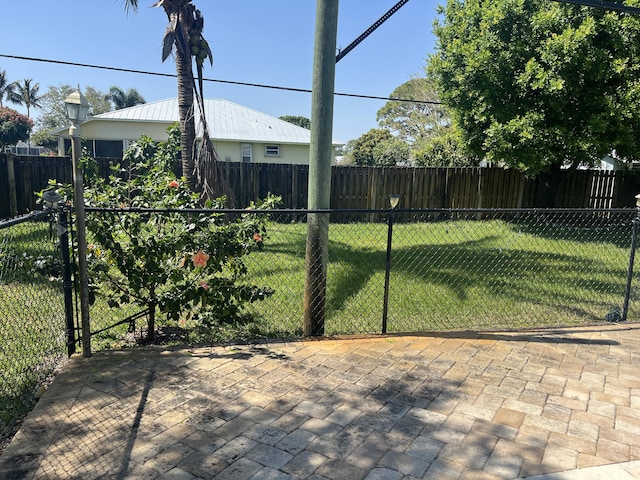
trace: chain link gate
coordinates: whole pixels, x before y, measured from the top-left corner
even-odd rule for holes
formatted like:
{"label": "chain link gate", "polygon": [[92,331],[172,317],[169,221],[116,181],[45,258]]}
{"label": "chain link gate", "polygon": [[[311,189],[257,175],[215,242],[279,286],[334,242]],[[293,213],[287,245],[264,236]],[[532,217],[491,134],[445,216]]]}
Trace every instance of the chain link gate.
{"label": "chain link gate", "polygon": [[[75,349],[71,274],[72,268],[69,259],[70,244],[60,228],[64,221],[68,221],[66,213],[53,210],[45,210],[0,223],[0,312],[0,337],[3,341],[0,347],[0,439],[10,433],[16,421],[29,410],[66,357],[71,355]],[[67,248],[60,248],[61,240]]]}

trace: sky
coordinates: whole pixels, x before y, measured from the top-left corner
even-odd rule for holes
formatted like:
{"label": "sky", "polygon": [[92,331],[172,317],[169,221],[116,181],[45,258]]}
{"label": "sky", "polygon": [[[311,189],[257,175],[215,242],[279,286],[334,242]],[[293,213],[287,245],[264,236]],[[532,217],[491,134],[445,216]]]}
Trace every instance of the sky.
{"label": "sky", "polygon": [[[162,8],[151,8],[155,0],[139,0],[138,12],[126,14],[122,0],[23,0],[3,4],[3,24],[0,30],[0,55],[27,57],[171,74],[175,74],[175,65],[171,58],[161,62],[161,43],[167,24],[167,18]],[[204,17],[204,34],[214,54],[213,68],[207,63],[203,76],[213,79],[311,90],[316,2],[312,0],[194,0]],[[437,0],[410,0],[383,24],[336,65],[335,92],[388,97],[394,89],[414,76],[423,75],[427,56],[434,51],[435,40],[431,29],[436,15]],[[40,93],[44,95],[50,86],[79,85],[83,89],[90,86],[107,93],[113,85],[125,90],[133,87],[149,102],[177,97],[176,78],[147,75],[0,57],[0,69],[5,71],[9,82],[30,79],[40,84]],[[287,115],[311,116],[311,94],[205,81],[205,97],[225,99],[276,117]],[[386,101],[335,96],[333,138],[344,142],[355,139],[377,125],[376,113]],[[346,47],[394,5],[398,0],[340,0],[337,42],[338,49]],[[26,113],[24,108],[9,104],[11,108]]]}

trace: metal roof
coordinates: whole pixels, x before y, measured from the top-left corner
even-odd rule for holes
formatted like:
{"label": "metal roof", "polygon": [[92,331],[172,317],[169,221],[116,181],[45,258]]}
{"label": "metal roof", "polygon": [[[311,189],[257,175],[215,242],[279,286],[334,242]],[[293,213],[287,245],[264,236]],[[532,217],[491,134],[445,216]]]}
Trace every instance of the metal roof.
{"label": "metal roof", "polygon": [[[215,140],[225,140],[249,142],[266,142],[296,144],[310,144],[310,130],[298,126],[252,109],[237,104],[223,99],[205,99],[205,113],[208,123],[211,137]],[[178,99],[174,98],[139,105],[119,110],[108,112],[91,117],[87,122],[92,120],[162,122],[170,123],[179,121]],[[196,111],[196,126],[200,114]],[[338,145],[342,143],[334,139],[333,144]]]}

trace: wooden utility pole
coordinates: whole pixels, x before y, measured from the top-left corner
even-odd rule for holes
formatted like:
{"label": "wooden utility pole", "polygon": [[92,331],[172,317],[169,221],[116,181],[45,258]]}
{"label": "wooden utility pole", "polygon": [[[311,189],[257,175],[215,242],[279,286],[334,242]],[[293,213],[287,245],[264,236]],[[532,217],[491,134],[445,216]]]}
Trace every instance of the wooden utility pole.
{"label": "wooden utility pole", "polygon": [[[310,159],[308,201],[308,209],[313,210],[330,209],[330,195],[331,165],[333,157],[332,142],[333,106],[335,75],[335,60],[338,12],[338,0],[317,0],[314,51],[312,99]],[[329,213],[309,213],[307,220],[304,305],[304,321],[303,332],[305,336],[322,336],[324,332],[326,293],[326,277],[328,258],[328,243]]]}

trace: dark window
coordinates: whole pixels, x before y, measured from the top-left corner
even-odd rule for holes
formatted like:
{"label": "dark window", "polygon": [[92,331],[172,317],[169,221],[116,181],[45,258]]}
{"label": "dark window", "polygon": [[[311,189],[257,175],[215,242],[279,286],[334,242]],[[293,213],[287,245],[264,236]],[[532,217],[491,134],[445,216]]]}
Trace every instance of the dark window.
{"label": "dark window", "polygon": [[123,142],[120,140],[115,141],[101,140],[94,140],[95,150],[95,156],[99,158],[101,157],[114,158],[122,158],[123,154]]}

